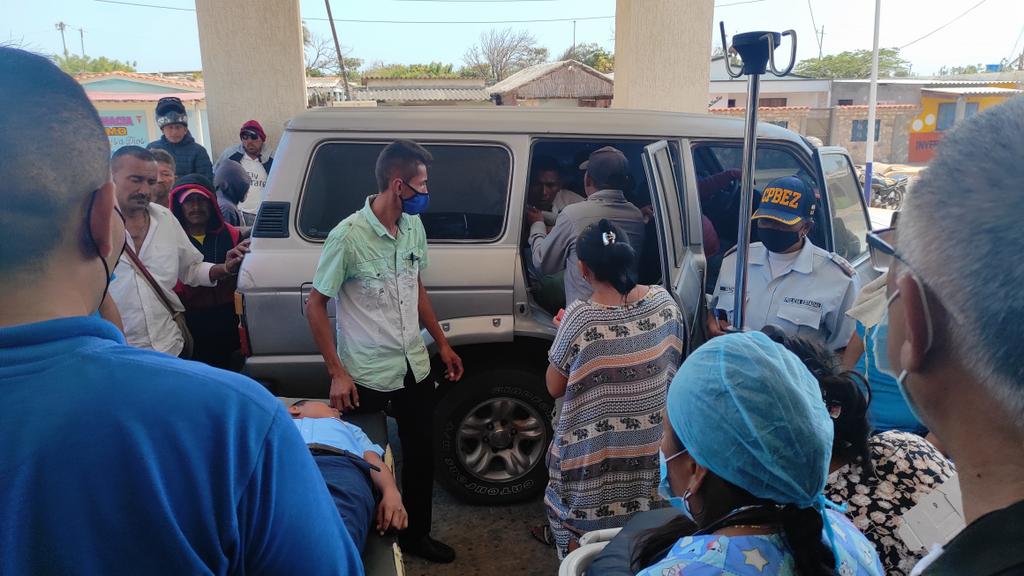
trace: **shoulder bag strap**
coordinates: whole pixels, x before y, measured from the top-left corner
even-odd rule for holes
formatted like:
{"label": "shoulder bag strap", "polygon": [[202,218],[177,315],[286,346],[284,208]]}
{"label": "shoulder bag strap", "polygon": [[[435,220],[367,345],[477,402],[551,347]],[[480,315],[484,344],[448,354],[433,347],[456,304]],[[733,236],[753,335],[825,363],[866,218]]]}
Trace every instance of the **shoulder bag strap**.
{"label": "shoulder bag strap", "polygon": [[125,247],[125,251],[128,255],[135,267],[144,277],[172,317],[179,312],[173,306],[160,286],[143,263],[131,245],[130,238]]}

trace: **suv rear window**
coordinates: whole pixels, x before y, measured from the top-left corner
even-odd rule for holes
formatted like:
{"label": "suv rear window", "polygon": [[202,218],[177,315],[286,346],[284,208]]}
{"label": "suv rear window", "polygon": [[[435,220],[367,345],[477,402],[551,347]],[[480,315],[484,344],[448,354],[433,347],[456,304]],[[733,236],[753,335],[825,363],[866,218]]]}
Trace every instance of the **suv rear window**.
{"label": "suv rear window", "polygon": [[[428,239],[436,241],[489,241],[499,239],[503,230],[510,186],[511,156],[508,150],[497,145],[477,144],[432,144],[420,142],[435,157],[428,174],[430,201],[429,209],[421,216]],[[377,192],[374,170],[377,156],[388,142],[369,143],[326,143],[316,149],[306,181],[298,213],[298,227],[303,236],[322,241],[341,220],[363,207],[367,197]]]}

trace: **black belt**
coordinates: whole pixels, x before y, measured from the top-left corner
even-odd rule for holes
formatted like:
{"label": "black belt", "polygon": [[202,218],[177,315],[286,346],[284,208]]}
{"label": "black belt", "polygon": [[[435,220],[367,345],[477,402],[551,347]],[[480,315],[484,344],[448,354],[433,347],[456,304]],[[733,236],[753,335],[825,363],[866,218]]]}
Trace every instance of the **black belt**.
{"label": "black belt", "polygon": [[363,458],[349,451],[323,444],[317,443],[312,443],[307,446],[313,456],[341,456],[346,457],[354,461],[359,467],[380,472],[380,468],[370,463]]}

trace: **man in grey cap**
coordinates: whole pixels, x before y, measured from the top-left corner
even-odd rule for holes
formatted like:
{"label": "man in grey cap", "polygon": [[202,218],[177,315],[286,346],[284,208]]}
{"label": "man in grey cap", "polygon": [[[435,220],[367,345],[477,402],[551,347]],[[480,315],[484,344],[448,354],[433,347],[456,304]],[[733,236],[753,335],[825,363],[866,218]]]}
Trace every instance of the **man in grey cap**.
{"label": "man in grey cap", "polygon": [[534,207],[528,208],[527,219],[531,225],[529,238],[533,264],[541,274],[553,274],[563,270],[566,301],[566,306],[578,299],[588,299],[592,293],[592,288],[583,276],[578,263],[575,242],[579,234],[589,226],[603,219],[607,219],[626,234],[628,242],[638,254],[643,248],[645,231],[643,215],[637,207],[626,200],[624,193],[629,177],[629,164],[624,154],[614,147],[606,146],[591,153],[588,160],[579,166],[581,170],[586,170],[584,185],[587,200],[566,207],[559,215],[553,229],[547,234],[542,212]]}

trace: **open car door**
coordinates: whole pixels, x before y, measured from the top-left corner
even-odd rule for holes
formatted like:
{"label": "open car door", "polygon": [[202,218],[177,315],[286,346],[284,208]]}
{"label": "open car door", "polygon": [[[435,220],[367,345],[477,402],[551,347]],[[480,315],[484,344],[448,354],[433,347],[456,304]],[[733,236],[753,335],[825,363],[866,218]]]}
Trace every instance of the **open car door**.
{"label": "open car door", "polygon": [[692,165],[685,170],[680,150],[689,148],[685,142],[661,140],[645,147],[642,157],[645,172],[650,188],[659,242],[663,286],[674,296],[686,322],[687,342],[687,354],[706,340],[704,319],[706,315],[703,293],[706,264],[703,248],[701,211],[695,181],[691,178],[692,185],[686,185],[684,174],[693,174]]}
{"label": "open car door", "polygon": [[819,180],[824,186],[822,197],[827,207],[825,212],[827,229],[831,229],[831,234],[825,234],[831,243],[827,248],[846,259],[857,271],[861,278],[862,285],[878,275],[871,267],[866,237],[871,228],[871,223],[864,196],[852,162],[846,150],[840,147],[820,147],[815,150],[814,155],[818,171]]}

